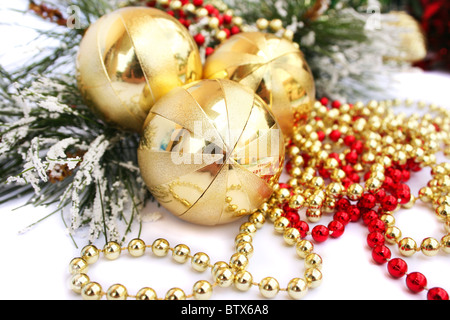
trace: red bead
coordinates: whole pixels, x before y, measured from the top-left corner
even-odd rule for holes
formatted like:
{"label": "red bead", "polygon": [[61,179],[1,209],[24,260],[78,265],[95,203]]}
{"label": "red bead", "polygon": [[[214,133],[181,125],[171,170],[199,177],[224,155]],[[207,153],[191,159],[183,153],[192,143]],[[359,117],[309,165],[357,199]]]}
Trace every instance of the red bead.
{"label": "red bead", "polygon": [[323,97],[320,99],[320,103],[325,106],[327,106],[329,102],[329,99],[325,97]]}
{"label": "red bead", "polygon": [[223,22],[226,24],[230,24],[232,20],[232,16],[230,15],[225,15],[227,14],[223,15]]}
{"label": "red bead", "polygon": [[334,238],[338,238],[339,237],[343,234],[345,230],[345,225],[340,222],[336,220],[332,220],[328,225],[328,229],[333,232],[331,232],[330,236]]}
{"label": "red bead", "polygon": [[348,213],[350,217],[350,221],[355,222],[359,220],[361,216],[361,212],[359,208],[357,206],[353,205],[352,205],[347,209],[347,213]]}
{"label": "red bead", "polygon": [[401,181],[404,182],[405,182],[409,181],[410,177],[410,172],[407,170],[402,170],[402,177]]}
{"label": "red bead", "polygon": [[232,26],[230,30],[232,35],[240,33],[241,30],[240,29],[238,26]]}
{"label": "red bead", "polygon": [[427,280],[425,276],[422,273],[418,272],[414,272],[409,274],[408,274],[406,278],[406,284],[409,289],[415,293],[421,292],[426,286],[427,284]]}
{"label": "red bead", "polygon": [[362,219],[364,224],[368,225],[372,220],[377,219],[378,219],[378,215],[374,210],[370,210],[365,212],[362,214]]}
{"label": "red bead", "polygon": [[393,188],[395,184],[394,183],[391,177],[387,176],[385,176],[385,179],[382,185],[383,188],[389,191],[391,191]]}
{"label": "red bead", "polygon": [[368,193],[364,193],[361,198],[358,202],[358,207],[368,209],[372,209],[375,205],[377,200],[375,196],[372,194]]}
{"label": "red bead", "polygon": [[208,12],[209,14],[213,14],[213,13],[215,9],[215,7],[214,6],[210,4],[206,4],[204,7]]}
{"label": "red bead", "polygon": [[386,227],[385,222],[377,218],[369,222],[368,226],[369,232],[373,232],[375,231],[383,233],[385,231]]}
{"label": "red bead", "polygon": [[386,211],[392,211],[396,209],[398,205],[398,201],[396,197],[392,195],[386,195],[381,201],[381,208]]}
{"label": "red bead", "polygon": [[316,242],[323,242],[327,240],[329,235],[329,230],[326,226],[322,225],[317,225],[312,229],[311,234],[313,238]]}
{"label": "red bead", "polygon": [[289,211],[285,212],[285,217],[290,221],[291,225],[296,225],[300,219],[300,217],[298,213],[294,211],[290,210],[292,211]]}
{"label": "red bead", "polygon": [[400,170],[398,169],[394,169],[389,171],[388,176],[390,176],[395,184],[401,182],[402,176],[402,174]]}
{"label": "red bead", "polygon": [[206,47],[205,52],[206,56],[212,55],[211,54],[214,52],[214,48],[210,47]]}
{"label": "red bead", "polygon": [[428,300],[449,300],[449,295],[444,289],[437,287],[435,287],[428,290],[427,297]]}
{"label": "red bead", "polygon": [[351,151],[345,155],[345,157],[346,161],[352,164],[356,164],[358,159],[358,154],[354,151],[353,150]]}
{"label": "red bead", "polygon": [[378,202],[382,202],[380,201],[386,196],[386,192],[385,189],[379,189],[375,194],[376,197]]}
{"label": "red bead", "polygon": [[205,41],[205,37],[200,33],[195,35],[193,36],[195,37],[193,37],[195,41],[199,46],[203,45]]}
{"label": "red bead", "polygon": [[358,173],[355,172],[349,175],[350,180],[354,183],[359,183],[360,181],[360,177]]}
{"label": "red bead", "polygon": [[199,6],[203,5],[203,0],[193,0],[193,2],[192,2],[195,6]]}
{"label": "red bead", "polygon": [[302,238],[306,237],[307,233],[309,230],[309,225],[304,221],[300,220],[293,226],[299,230],[301,237]]}
{"label": "red bead", "polygon": [[400,204],[405,204],[409,202],[411,198],[411,192],[409,186],[405,184],[399,184],[397,189],[396,190],[395,194],[397,197]]}
{"label": "red bead", "polygon": [[333,141],[335,142],[338,141],[341,135],[341,132],[338,130],[332,130],[329,135],[329,138]]}
{"label": "red bead", "polygon": [[389,258],[390,260],[391,254],[391,253],[390,249],[383,245],[377,245],[379,246],[375,246],[372,251],[372,257],[374,261],[380,264],[386,263]]}
{"label": "red bead", "polygon": [[336,100],[334,100],[331,105],[333,109],[334,108],[339,108],[341,104],[340,101]]}
{"label": "red bead", "polygon": [[382,245],[385,243],[385,239],[383,234],[379,232],[373,232],[369,233],[366,240],[367,240],[367,245],[368,243],[369,247],[373,248],[377,246]]}
{"label": "red bead", "polygon": [[340,198],[336,203],[336,209],[339,211],[345,211],[349,208],[351,204],[349,200],[346,198]]}
{"label": "red bead", "polygon": [[407,264],[403,259],[399,258],[394,258],[388,262],[387,268],[390,275],[395,278],[399,278],[403,277],[406,273],[408,268]]}
{"label": "red bead", "polygon": [[349,147],[353,145],[353,144],[356,140],[355,136],[351,135],[349,135],[344,138],[344,144]]}
{"label": "red bead", "polygon": [[338,211],[334,214],[333,218],[336,222],[337,221],[341,222],[344,226],[347,225],[350,220],[350,217],[348,213],[344,211]]}
{"label": "red bead", "polygon": [[317,131],[318,139],[319,141],[323,141],[325,138],[325,132],[323,131]]}
{"label": "red bead", "polygon": [[231,33],[230,29],[224,28],[221,30],[224,31],[226,34],[228,39],[230,37]]}
{"label": "red bead", "polygon": [[358,154],[361,154],[363,152],[363,148],[364,148],[363,144],[360,140],[356,140],[351,146],[352,151],[354,151]]}

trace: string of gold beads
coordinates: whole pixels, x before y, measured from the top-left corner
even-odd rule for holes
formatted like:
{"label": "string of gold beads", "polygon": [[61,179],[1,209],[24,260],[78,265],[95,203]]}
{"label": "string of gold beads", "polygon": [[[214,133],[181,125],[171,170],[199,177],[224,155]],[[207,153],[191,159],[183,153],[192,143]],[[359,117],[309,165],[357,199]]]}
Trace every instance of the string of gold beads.
{"label": "string of gold beads", "polygon": [[[313,252],[314,245],[309,240],[301,240],[296,243],[296,251],[299,257],[304,259],[305,270],[303,278],[297,277],[290,280],[286,288],[281,288],[278,280],[273,277],[266,277],[258,282],[253,281],[253,276],[247,269],[253,250],[252,240],[256,232],[265,222],[265,217],[260,211],[256,211],[239,227],[239,232],[235,239],[235,252],[230,258],[229,262],[219,261],[211,265],[209,256],[205,253],[199,252],[192,254],[190,249],[186,244],[181,244],[171,247],[166,239],[158,238],[150,245],[146,245],[142,239],[137,238],[130,241],[127,247],[121,247],[117,242],[111,241],[105,244],[102,250],[93,245],[87,245],[81,251],[80,257],[73,258],[69,265],[69,271],[72,276],[70,281],[72,290],[80,295],[86,300],[101,300],[104,296],[108,300],[124,300],[128,299],[145,300],[183,300],[192,298],[198,300],[209,299],[212,295],[214,286],[227,287],[233,286],[241,291],[247,291],[254,286],[258,287],[262,296],[266,298],[274,298],[280,291],[284,291],[293,299],[301,299],[307,292],[309,288],[317,288],[322,282],[322,258],[317,254]],[[158,297],[155,290],[149,287],[144,287],[135,294],[130,294],[125,286],[121,284],[113,284],[105,292],[99,283],[91,280],[87,273],[90,266],[98,261],[101,256],[109,260],[116,260],[121,256],[122,252],[126,252],[133,257],[142,257],[149,247],[153,255],[160,257],[168,256],[171,251],[172,259],[176,262],[182,264],[190,261],[194,271],[203,272],[210,268],[213,281],[199,280],[193,285],[191,294],[187,294],[180,288],[172,288],[167,291],[164,297]]]}

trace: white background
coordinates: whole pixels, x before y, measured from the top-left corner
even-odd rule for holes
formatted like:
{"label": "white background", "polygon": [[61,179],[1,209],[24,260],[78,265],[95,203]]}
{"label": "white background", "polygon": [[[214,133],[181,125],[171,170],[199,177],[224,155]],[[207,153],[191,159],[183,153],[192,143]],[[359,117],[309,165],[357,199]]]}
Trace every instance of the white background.
{"label": "white background", "polygon": [[[0,238],[2,249],[0,263],[1,284],[0,299],[35,299],[54,300],[81,299],[79,295],[72,292],[68,285],[68,264],[73,257],[78,256],[81,248],[87,240],[76,236],[77,249],[68,235],[59,213],[47,218],[25,233],[18,232],[51,212],[52,208],[19,207],[25,199],[19,199],[0,207]],[[316,251],[323,259],[323,281],[320,287],[309,291],[304,299],[342,300],[426,299],[426,291],[414,295],[405,287],[405,278],[396,281],[387,274],[386,265],[380,266],[372,261],[370,248],[366,244],[367,229],[361,222],[348,224],[343,237],[315,245]],[[199,279],[212,280],[209,271],[201,273],[192,270],[188,264],[180,265],[172,261],[170,257],[156,258],[149,253],[140,258],[130,258],[124,253],[120,259],[112,262],[103,259],[91,267],[89,274],[92,280],[97,281],[106,289],[115,282],[124,284],[132,295],[143,286],[151,286],[161,298],[169,288],[177,286],[190,293],[192,285]],[[166,238],[172,246],[181,243],[187,244],[193,252],[204,251],[211,257],[211,261],[228,260],[234,251],[234,238],[243,220],[223,226],[213,227],[196,226],[182,221],[151,203],[145,212],[161,211],[162,218],[157,221],[144,223],[141,238],[149,245],[158,237]],[[274,276],[284,288],[291,278],[303,276],[303,261],[296,256],[295,249],[284,244],[282,237],[274,232],[271,224],[267,223],[257,234],[253,243],[255,250],[248,269],[257,281],[266,276]],[[27,44],[34,36],[32,29],[15,27],[3,23],[39,25],[40,21],[5,9],[13,7],[25,9],[27,1],[1,1],[0,24],[1,64],[8,64],[22,61],[23,57],[29,55],[31,49]],[[394,94],[399,98],[410,98],[449,107],[450,76],[442,73],[424,73],[415,71],[402,73],[395,76],[398,81]],[[395,214],[397,225],[403,232],[403,236],[411,236],[418,242],[429,235],[439,239],[443,236],[443,224],[436,219],[430,207],[418,203],[413,209],[400,211]],[[450,256],[442,253],[434,257],[427,257],[418,252],[413,258],[405,258],[409,266],[409,271],[420,271],[427,276],[429,287],[440,286],[450,292]],[[253,287],[250,291],[243,293],[230,288],[215,288],[212,299],[231,299],[235,300],[262,299],[257,288]],[[426,169],[414,175],[409,184],[415,194],[430,178],[429,170]],[[286,292],[280,292],[275,299],[288,299]],[[319,223],[327,225],[331,218],[326,215]],[[395,258],[400,256],[395,247],[390,247]],[[136,227],[128,239],[134,238],[137,231]],[[98,245],[102,246],[104,242],[100,239]]]}

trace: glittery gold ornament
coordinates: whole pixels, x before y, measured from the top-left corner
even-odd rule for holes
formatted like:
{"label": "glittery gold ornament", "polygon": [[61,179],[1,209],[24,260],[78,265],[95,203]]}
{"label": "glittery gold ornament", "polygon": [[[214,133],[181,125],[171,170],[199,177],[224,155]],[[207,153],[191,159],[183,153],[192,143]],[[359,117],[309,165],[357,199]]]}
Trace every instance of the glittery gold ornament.
{"label": "glittery gold ornament", "polygon": [[87,103],[96,113],[106,121],[126,130],[141,131],[143,123],[152,105],[162,96],[173,88],[201,78],[202,68],[201,61],[197,46],[185,27],[174,18],[162,11],[157,9],[141,7],[128,7],[117,10],[102,17],[90,26],[83,37],[77,58],[77,77],[79,88]]}
{"label": "glittery gold ornament", "polygon": [[222,224],[233,221],[259,207],[272,193],[272,187],[278,180],[283,166],[284,156],[284,137],[273,115],[265,102],[250,89],[236,82],[228,80],[210,80],[206,79],[176,88],[156,102],[145,121],[144,130],[138,150],[138,161],[142,176],[149,189],[162,206],[183,220],[204,225]]}
{"label": "glittery gold ornament", "polygon": [[409,14],[403,11],[392,11],[386,15],[386,24],[389,26],[393,26],[397,28],[401,40],[395,45],[398,52],[396,56],[391,55],[385,58],[389,60],[404,61],[410,63],[421,61],[426,57],[427,51],[426,37],[419,23]]}
{"label": "glittery gold ornament", "polygon": [[254,32],[235,34],[224,42],[207,58],[203,71],[204,78],[224,78],[233,80],[251,88],[266,102],[273,112],[284,134],[289,137],[293,134],[294,123],[301,124],[305,122],[313,106],[315,98],[315,88],[313,76],[301,51],[289,40],[280,38],[270,33]]}

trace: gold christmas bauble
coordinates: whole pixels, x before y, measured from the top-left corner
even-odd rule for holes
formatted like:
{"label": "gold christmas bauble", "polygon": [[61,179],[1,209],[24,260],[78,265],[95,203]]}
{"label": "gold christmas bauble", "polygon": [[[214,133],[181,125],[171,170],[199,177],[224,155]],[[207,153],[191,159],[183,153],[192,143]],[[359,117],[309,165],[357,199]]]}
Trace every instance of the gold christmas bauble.
{"label": "gold christmas bauble", "polygon": [[313,76],[302,52],[289,40],[280,38],[270,33],[253,32],[235,34],[220,45],[206,60],[203,71],[203,78],[224,78],[236,81],[252,89],[266,102],[273,112],[286,138],[292,135],[295,122],[299,125],[305,123],[312,108],[315,98],[315,88]]}
{"label": "gold christmas bauble", "polygon": [[417,62],[423,60],[427,54],[427,49],[426,36],[417,20],[406,12],[402,11],[393,11],[385,15],[386,25],[392,27],[396,27],[399,37],[399,42],[394,44],[394,48],[396,49],[396,55],[390,55],[384,58],[388,60],[401,61],[409,63]]}
{"label": "gold christmas bauble", "polygon": [[214,80],[205,79],[174,89],[155,103],[146,120],[138,151],[138,161],[143,179],[151,192],[161,205],[183,220],[204,225],[222,224],[233,221],[257,208],[272,195],[272,185],[277,183],[283,166],[284,156],[284,137],[272,113],[263,100],[250,89],[234,81],[220,79]]}
{"label": "gold christmas bauble", "polygon": [[174,18],[161,10],[143,7],[128,7],[117,10],[102,17],[88,28],[81,41],[77,59],[77,78],[79,88],[88,105],[104,120],[125,130],[141,132],[143,123],[152,105],[162,96],[173,88],[201,78],[202,66],[199,52],[195,42],[185,27]]}

